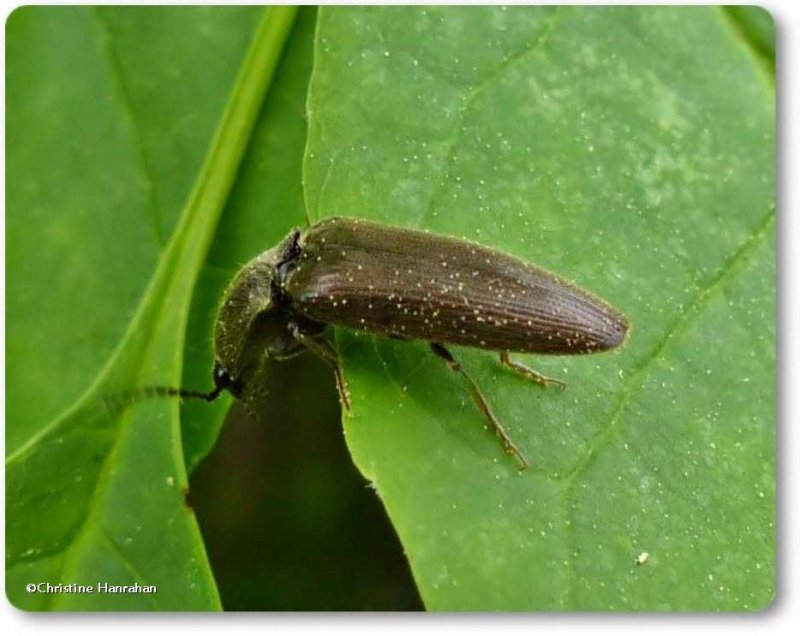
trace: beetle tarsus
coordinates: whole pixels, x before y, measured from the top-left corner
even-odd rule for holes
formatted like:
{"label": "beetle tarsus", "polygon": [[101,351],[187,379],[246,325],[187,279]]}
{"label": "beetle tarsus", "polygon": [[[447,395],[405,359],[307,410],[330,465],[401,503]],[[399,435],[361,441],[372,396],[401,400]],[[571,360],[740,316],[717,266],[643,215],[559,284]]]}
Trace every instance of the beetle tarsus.
{"label": "beetle tarsus", "polygon": [[566,383],[560,380],[545,376],[522,364],[511,359],[508,352],[502,352],[500,355],[500,363],[507,367],[516,373],[541,385],[547,387],[556,387],[563,391],[566,387]]}

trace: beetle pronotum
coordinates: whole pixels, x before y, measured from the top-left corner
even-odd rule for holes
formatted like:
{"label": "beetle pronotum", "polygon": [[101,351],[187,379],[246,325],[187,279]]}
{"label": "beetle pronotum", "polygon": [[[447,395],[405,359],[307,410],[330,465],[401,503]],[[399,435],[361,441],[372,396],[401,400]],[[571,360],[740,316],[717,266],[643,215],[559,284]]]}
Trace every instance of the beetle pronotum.
{"label": "beetle pronotum", "polygon": [[224,389],[245,403],[253,394],[261,366],[267,358],[284,359],[308,349],[333,367],[343,409],[350,411],[350,399],[338,354],[324,334],[330,324],[380,335],[429,341],[433,352],[467,381],[473,398],[508,453],[515,456],[523,468],[529,464],[490,409],[480,389],[445,346],[458,345],[498,351],[500,363],[541,385],[564,385],[510,359],[509,352],[552,354],[586,354],[614,348],[624,341],[629,326],[624,316],[608,304],[558,276],[504,253],[462,240],[355,219],[328,218],[303,231],[294,228],[279,244],[254,258],[238,272],[224,294],[217,313],[214,337],[214,390],[208,393],[159,389],[164,393],[214,400]]}

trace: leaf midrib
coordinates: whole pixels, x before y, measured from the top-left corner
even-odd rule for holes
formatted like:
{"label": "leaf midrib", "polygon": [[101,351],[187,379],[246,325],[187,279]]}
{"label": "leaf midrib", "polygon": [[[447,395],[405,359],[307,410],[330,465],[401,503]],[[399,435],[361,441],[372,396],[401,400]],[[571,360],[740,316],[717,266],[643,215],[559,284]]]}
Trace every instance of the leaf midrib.
{"label": "leaf midrib", "polygon": [[[168,292],[176,288],[185,296],[180,304],[179,331],[175,339],[175,357],[181,357],[185,338],[186,318],[192,289],[245,150],[296,14],[296,7],[266,7],[254,33],[253,39],[240,67],[238,75],[209,147],[207,155],[176,228],[142,296],[135,313],[118,345],[86,391],[70,407],[43,427],[6,457],[7,469],[23,459],[46,437],[100,394],[116,366],[123,360],[128,349],[136,344],[135,336],[140,329],[147,326],[150,339],[140,355],[144,358],[152,354],[153,336],[163,330],[162,326],[173,310],[165,306],[153,317],[151,313],[166,296],[174,303],[177,299]],[[127,411],[116,425],[116,433],[103,461],[87,501],[86,513],[76,530],[60,550],[47,556],[64,554],[59,570],[59,580],[65,580],[72,566],[70,559],[81,553],[77,549],[96,525],[103,535],[102,524],[92,524],[104,499],[102,494],[121,443],[126,437],[131,414]],[[183,465],[179,423],[173,415],[170,433],[175,460],[182,482],[187,480]],[[204,547],[195,526],[198,551],[204,554]],[[48,598],[50,607],[58,599]],[[134,567],[124,558],[127,567]],[[218,596],[214,605],[220,606]]]}

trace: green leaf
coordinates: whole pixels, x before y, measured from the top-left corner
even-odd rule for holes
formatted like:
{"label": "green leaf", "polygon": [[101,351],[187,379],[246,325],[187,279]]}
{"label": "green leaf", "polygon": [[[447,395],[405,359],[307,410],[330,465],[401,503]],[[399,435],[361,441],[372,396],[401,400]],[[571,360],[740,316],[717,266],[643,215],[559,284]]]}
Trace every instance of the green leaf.
{"label": "green leaf", "polygon": [[[8,167],[8,357],[9,365],[6,476],[6,582],[9,600],[24,609],[208,609],[220,606],[194,517],[183,501],[186,481],[176,401],[124,403],[124,393],[137,386],[179,384],[187,317],[192,290],[294,16],[294,8],[210,8],[116,9],[27,7],[16,11],[7,23]],[[26,583],[156,585],[155,594],[26,594]]]}
{"label": "green leaf", "polygon": [[[481,386],[493,408],[534,466],[522,475],[489,433],[463,382],[419,343],[392,342],[338,332],[355,411],[344,426],[355,462],[375,487],[399,533],[427,608],[441,610],[543,609],[754,610],[768,606],[775,591],[775,256],[774,79],[751,42],[723,8],[586,8],[582,7],[382,8],[323,8],[319,11],[316,54],[308,105],[310,120],[304,175],[310,216],[351,215],[461,236],[509,251],[575,280],[622,309],[634,325],[629,343],[611,354],[570,358],[520,357],[535,368],[569,383],[566,392],[546,391],[500,369],[493,354],[460,349],[455,354]],[[633,561],[645,551],[650,558],[638,567]]]}
{"label": "green leaf", "polygon": [[[345,428],[355,459],[383,499],[407,550],[424,598],[430,608],[735,609],[764,607],[774,593],[774,48],[769,14],[737,9],[325,9],[318,30],[305,173],[307,207],[313,217],[347,214],[462,235],[511,251],[568,276],[619,305],[635,323],[632,339],[620,352],[583,359],[530,359],[526,362],[570,383],[566,394],[548,393],[500,370],[486,352],[456,351],[527,455],[537,463],[521,477],[483,425],[463,385],[418,343],[390,343],[338,334],[357,411]],[[7,25],[8,236],[7,588],[18,607],[201,609],[219,605],[193,516],[181,501],[187,473],[212,445],[227,406],[147,402],[122,411],[108,397],[137,385],[166,384],[208,387],[210,325],[219,291],[236,267],[303,219],[298,165],[305,134],[302,95],[309,75],[313,11],[303,10],[265,106],[257,108],[271,73],[239,68],[250,40],[255,43],[247,60],[273,65],[292,13],[278,8],[277,37],[254,36],[262,12],[247,8],[22,8]],[[25,582],[156,583],[157,596],[25,595]],[[259,118],[230,200],[224,201],[256,114]],[[202,162],[215,129],[218,143],[206,164]],[[634,558],[646,550],[650,560],[636,568]],[[204,262],[224,202],[222,223]]]}

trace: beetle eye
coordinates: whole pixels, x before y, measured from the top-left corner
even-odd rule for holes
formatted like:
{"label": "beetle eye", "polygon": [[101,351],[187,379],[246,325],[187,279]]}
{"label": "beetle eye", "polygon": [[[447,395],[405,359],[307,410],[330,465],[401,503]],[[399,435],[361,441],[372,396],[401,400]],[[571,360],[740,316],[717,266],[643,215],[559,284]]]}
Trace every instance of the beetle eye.
{"label": "beetle eye", "polygon": [[216,387],[220,389],[224,389],[228,388],[233,385],[234,381],[230,375],[227,370],[220,366],[216,366],[214,370],[214,380]]}

